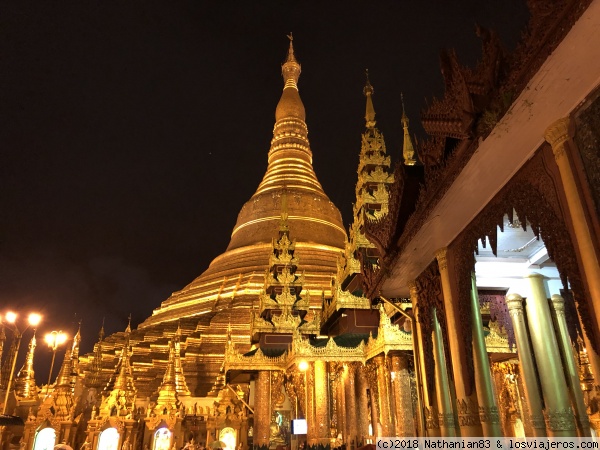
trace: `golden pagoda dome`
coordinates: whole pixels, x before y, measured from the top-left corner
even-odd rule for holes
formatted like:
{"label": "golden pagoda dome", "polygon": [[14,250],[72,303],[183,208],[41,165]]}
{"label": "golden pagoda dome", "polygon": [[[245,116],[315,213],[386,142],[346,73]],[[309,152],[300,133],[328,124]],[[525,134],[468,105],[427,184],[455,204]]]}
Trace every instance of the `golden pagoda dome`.
{"label": "golden pagoda dome", "polygon": [[252,296],[257,296],[263,286],[263,277],[271,249],[271,239],[277,233],[282,207],[282,198],[287,197],[288,224],[297,241],[296,247],[307,273],[306,290],[329,293],[331,276],[336,273],[336,258],[342,250],[346,236],[339,210],[328,198],[314,172],[304,108],[297,87],[301,66],[296,59],[291,34],[288,55],[282,67],[284,86],[282,94],[276,109],[276,120],[269,152],[267,170],[255,193],[241,209],[228,246],[225,252],[214,259],[207,270],[182,290],[172,294],[139,328],[144,328],[166,321],[238,307],[246,308],[252,305]]}
{"label": "golden pagoda dome", "polygon": [[[331,296],[331,281],[337,270],[337,258],[341,253],[347,236],[343,226],[340,212],[326,195],[314,172],[304,108],[297,88],[301,67],[295,56],[291,35],[287,57],[282,66],[283,91],[276,109],[273,136],[268,154],[266,172],[256,191],[240,210],[227,250],[213,260],[206,271],[181,290],[174,293],[130,335],[137,359],[133,364],[134,377],[159,380],[161,375],[151,365],[159,356],[155,349],[163,347],[165,340],[175,334],[179,319],[183,326],[180,344],[182,353],[181,364],[189,390],[193,396],[206,396],[217,380],[224,358],[227,329],[231,326],[239,349],[250,342],[250,325],[252,308],[256,305],[264,285],[264,274],[269,265],[269,258],[272,252],[272,240],[277,234],[284,209],[289,229],[295,240],[295,254],[301,259],[305,275],[303,288],[307,293],[314,292],[312,308],[320,308],[322,295]],[[106,360],[116,357],[116,349],[120,348],[122,337],[115,334],[102,342]],[[154,383],[139,383],[139,396],[150,396],[159,386]],[[86,367],[94,365],[94,354],[84,357]]]}

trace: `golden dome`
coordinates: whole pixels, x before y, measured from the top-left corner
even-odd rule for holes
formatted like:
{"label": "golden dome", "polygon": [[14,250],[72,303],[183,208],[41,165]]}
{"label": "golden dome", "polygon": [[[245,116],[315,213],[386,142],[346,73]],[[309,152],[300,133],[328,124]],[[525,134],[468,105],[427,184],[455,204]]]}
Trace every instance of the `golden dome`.
{"label": "golden dome", "polygon": [[166,321],[203,314],[215,314],[215,320],[220,310],[230,312],[232,308],[247,310],[249,321],[249,308],[263,286],[264,272],[268,265],[272,239],[276,236],[282,209],[282,199],[287,197],[288,220],[290,231],[297,243],[296,248],[306,275],[305,289],[316,293],[329,292],[331,288],[331,277],[336,273],[336,260],[343,247],[346,236],[340,213],[324,192],[314,172],[307,128],[304,118],[304,107],[299,95],[297,85],[301,68],[294,55],[291,39],[287,58],[282,67],[284,89],[276,111],[276,121],[268,157],[267,170],[255,193],[241,209],[226,251],[214,259],[207,270],[182,290],[174,293],[141,325],[141,329]]}
{"label": "golden dome", "polygon": [[[167,364],[165,360],[165,341],[178,332],[178,321],[182,322],[180,346],[183,353],[179,365],[192,395],[205,396],[210,392],[222,368],[228,329],[234,329],[237,349],[249,348],[251,311],[264,287],[265,275],[273,249],[271,240],[277,237],[282,214],[287,214],[286,223],[295,241],[295,254],[300,260],[300,269],[304,274],[303,292],[312,293],[311,308],[320,308],[322,291],[326,296],[331,296],[331,282],[337,271],[337,260],[343,249],[346,236],[339,211],[324,192],[314,172],[304,110],[297,86],[301,68],[294,55],[291,41],[287,58],[282,67],[284,89],[276,111],[276,118],[266,172],[255,193],[241,209],[228,246],[225,252],[214,259],[206,271],[181,290],[174,293],[157,308],[135,331],[113,335],[102,342],[102,357],[115,359],[117,350],[124,347],[123,340],[130,341],[137,358],[132,365],[140,396],[150,396],[157,390]],[[85,370],[92,370],[96,356],[91,354],[82,358]],[[160,360],[166,364],[156,364]]]}

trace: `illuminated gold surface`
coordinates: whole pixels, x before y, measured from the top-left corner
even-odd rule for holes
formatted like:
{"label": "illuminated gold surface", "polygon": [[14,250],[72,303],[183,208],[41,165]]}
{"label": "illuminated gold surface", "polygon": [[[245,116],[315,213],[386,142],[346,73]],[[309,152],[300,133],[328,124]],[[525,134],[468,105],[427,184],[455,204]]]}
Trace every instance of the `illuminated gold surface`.
{"label": "illuminated gold surface", "polygon": [[343,247],[346,236],[339,211],[326,195],[317,179],[312,166],[312,154],[308,139],[304,108],[298,92],[297,83],[302,68],[295,58],[293,46],[290,46],[286,60],[282,67],[284,89],[276,110],[276,120],[266,173],[256,192],[240,211],[227,250],[213,261],[205,272],[182,290],[174,293],[139,327],[144,328],[164,321],[220,310],[219,303],[235,301],[238,306],[243,307],[251,302],[250,295],[259,293],[262,286],[259,280],[269,261],[270,243],[277,232],[284,198],[286,203],[287,219],[291,233],[297,241],[297,254],[302,260],[307,276],[303,287],[308,291],[318,292],[331,290],[331,276],[335,273],[337,256]]}
{"label": "illuminated gold surface", "polygon": [[34,353],[36,346],[36,338],[35,332],[29,344],[24,365],[23,366],[15,378],[15,394],[19,397],[25,399],[36,399],[38,394],[35,380],[34,365]]}
{"label": "illuminated gold surface", "polygon": [[[240,350],[248,351],[250,339],[250,323],[260,325],[251,312],[258,307],[259,297],[265,286],[265,270],[269,267],[273,236],[277,235],[284,200],[290,234],[295,238],[295,256],[302,261],[303,279],[303,304],[295,307],[310,308],[306,318],[310,322],[302,326],[302,333],[317,333],[320,320],[321,294],[331,297],[331,280],[337,270],[337,258],[343,248],[346,237],[340,213],[323,191],[312,168],[312,154],[307,136],[304,108],[297,89],[301,68],[291,46],[282,69],[284,88],[276,110],[276,121],[265,175],[256,192],[241,209],[227,250],[213,260],[207,270],[189,284],[166,299],[129,337],[136,356],[132,364],[139,396],[143,398],[155,392],[164,373],[169,340],[173,335],[178,320],[182,320],[181,355],[180,367],[192,395],[203,396],[213,389],[224,359],[226,328],[231,323],[234,339]],[[106,382],[115,365],[125,337],[121,332],[103,340],[94,354],[85,355],[80,359],[85,372],[95,374],[93,383]],[[280,329],[288,328],[292,322],[281,316]]]}

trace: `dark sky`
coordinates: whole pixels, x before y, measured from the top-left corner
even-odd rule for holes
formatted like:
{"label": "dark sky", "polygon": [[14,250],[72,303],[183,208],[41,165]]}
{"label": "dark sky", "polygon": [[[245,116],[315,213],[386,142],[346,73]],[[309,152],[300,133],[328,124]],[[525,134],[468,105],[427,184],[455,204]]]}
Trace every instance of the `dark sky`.
{"label": "dark sky", "polygon": [[378,122],[394,160],[401,154],[400,95],[403,91],[413,133],[422,135],[418,118],[427,98],[442,94],[443,83],[439,68],[439,50],[454,47],[461,61],[473,65],[480,56],[480,42],[474,32],[476,22],[497,30],[508,49],[514,47],[527,18],[525,1],[507,0],[433,1],[194,1],[128,1],[1,2],[0,26],[0,309],[41,310],[46,316],[41,331],[61,328],[71,331],[80,316],[84,321],[84,349],[89,351],[104,316],[108,333],[123,329],[130,312],[136,326],[173,291],[179,289],[205,270],[211,260],[225,249],[239,210],[254,192],[264,174],[277,101],[283,87],[279,68],[287,53],[287,34],[293,30],[296,55],[303,69],[299,86],[306,110],[315,170],[326,192],[349,224],[364,115],[364,69],[369,67]]}

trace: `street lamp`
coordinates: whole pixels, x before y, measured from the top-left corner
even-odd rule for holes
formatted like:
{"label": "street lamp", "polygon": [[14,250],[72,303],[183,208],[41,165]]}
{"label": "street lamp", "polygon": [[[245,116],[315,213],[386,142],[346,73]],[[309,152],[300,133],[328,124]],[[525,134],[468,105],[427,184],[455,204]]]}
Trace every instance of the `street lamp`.
{"label": "street lamp", "polygon": [[40,314],[34,313],[29,314],[26,327],[21,332],[19,329],[16,322],[17,318],[17,314],[9,310],[4,316],[4,322],[8,325],[8,329],[12,331],[14,336],[14,352],[4,401],[3,414],[6,415],[10,390],[12,386],[19,348],[23,332],[24,332],[31,326],[35,329],[41,321],[42,317]]}
{"label": "street lamp", "polygon": [[53,331],[46,334],[44,339],[47,344],[52,351],[52,357],[50,369],[48,377],[46,392],[46,397],[49,392],[49,387],[51,380],[52,373],[55,360],[56,352],[59,346],[65,343],[67,339],[67,335],[61,331]]}

